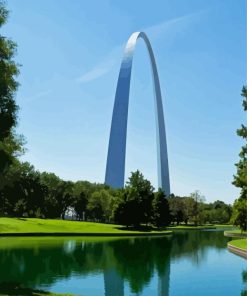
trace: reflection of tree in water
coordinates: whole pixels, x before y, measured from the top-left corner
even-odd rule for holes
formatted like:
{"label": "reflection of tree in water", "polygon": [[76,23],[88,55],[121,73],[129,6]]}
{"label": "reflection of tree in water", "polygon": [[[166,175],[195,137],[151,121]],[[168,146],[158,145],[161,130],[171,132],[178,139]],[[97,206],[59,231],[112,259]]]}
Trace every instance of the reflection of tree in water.
{"label": "reflection of tree in water", "polygon": [[114,256],[116,260],[116,268],[120,275],[129,282],[132,292],[137,293],[142,291],[143,287],[149,283],[153,275],[155,270],[157,270],[159,275],[163,276],[166,272],[167,263],[169,263],[170,244],[170,240],[166,238],[160,239],[137,239],[121,241],[117,241],[113,243]]}
{"label": "reflection of tree in water", "polygon": [[58,275],[66,278],[70,277],[72,272],[78,274],[87,274],[96,271],[101,271],[103,267],[103,260],[102,256],[104,244],[85,244],[82,248],[81,244],[77,244],[75,248],[71,253],[65,252],[63,246],[47,248],[23,249],[1,250],[0,255],[0,262],[1,266],[0,273],[0,280],[5,283],[11,279],[14,282],[20,282],[27,286],[34,286],[44,284],[50,284],[54,283]]}
{"label": "reflection of tree in water", "polygon": [[[242,275],[243,283],[246,283],[247,285],[247,270],[246,270],[242,272]],[[241,292],[241,296],[247,296],[247,288],[245,289]]]}
{"label": "reflection of tree in water", "polygon": [[37,247],[34,249],[30,248],[2,250],[0,252],[0,262],[1,266],[0,273],[0,282],[18,282],[27,287],[36,287],[42,285],[50,285],[54,283],[57,277],[69,278],[72,274],[84,275],[97,272],[106,272],[114,270],[124,279],[129,281],[131,289],[135,292],[140,292],[143,288],[150,280],[156,268],[161,276],[166,274],[166,267],[169,262],[169,256],[170,246],[169,239],[165,238],[143,239],[119,240],[110,242],[98,243],[81,243],[55,246],[48,248],[41,248]]}
{"label": "reflection of tree in water", "polygon": [[[0,250],[0,282],[12,282],[21,283],[23,286],[32,288],[43,285],[51,285],[56,282],[57,278],[69,278],[72,274],[85,275],[92,273],[104,273],[106,295],[111,295],[118,289],[119,295],[123,295],[123,279],[128,281],[132,292],[139,294],[150,281],[156,271],[158,275],[158,294],[163,296],[168,295],[169,278],[170,270],[170,258],[177,258],[186,256],[192,260],[195,264],[199,264],[206,254],[206,249],[210,247],[215,247],[220,250],[225,248],[227,239],[224,239],[222,232],[216,233],[192,231],[185,233],[186,232],[177,233],[171,238],[166,237],[162,238],[142,238],[123,239],[106,242],[86,243],[79,242],[75,243],[68,240],[62,245],[46,247],[38,246],[27,248]],[[116,282],[115,286],[111,283]]]}
{"label": "reflection of tree in water", "polygon": [[220,252],[226,249],[227,242],[229,238],[224,237],[222,231],[195,231],[191,230],[186,232],[182,231],[177,231],[175,236],[173,234],[172,242],[171,257],[177,259],[175,258],[185,257],[189,258],[194,264],[199,265],[203,262],[207,253],[207,248],[215,248]]}

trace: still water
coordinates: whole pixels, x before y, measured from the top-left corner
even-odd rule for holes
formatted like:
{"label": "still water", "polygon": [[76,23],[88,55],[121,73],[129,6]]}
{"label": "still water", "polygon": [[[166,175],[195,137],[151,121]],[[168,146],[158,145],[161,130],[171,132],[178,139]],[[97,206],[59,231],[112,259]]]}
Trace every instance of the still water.
{"label": "still water", "polygon": [[20,284],[24,287],[39,289],[60,293],[70,293],[83,296],[114,296],[133,295],[150,296],[154,295],[163,296],[183,296],[187,295],[198,296],[234,296],[247,295],[247,260],[230,253],[226,247],[228,239],[224,237],[222,231],[191,231],[187,232],[176,232],[172,236],[159,238],[42,238],[0,238],[0,295],[2,286]]}

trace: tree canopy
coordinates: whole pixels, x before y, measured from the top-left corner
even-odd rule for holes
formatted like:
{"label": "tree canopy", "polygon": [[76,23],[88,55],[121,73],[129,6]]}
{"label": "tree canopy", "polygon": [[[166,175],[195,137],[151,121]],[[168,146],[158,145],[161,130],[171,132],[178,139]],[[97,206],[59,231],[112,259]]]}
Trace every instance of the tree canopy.
{"label": "tree canopy", "polygon": [[[235,225],[240,226],[241,229],[247,231],[247,126],[243,125],[237,130],[237,135],[243,138],[245,142],[239,154],[239,161],[236,165],[237,171],[236,175],[234,175],[234,179],[233,184],[241,190],[239,198],[235,202],[233,208],[233,212],[232,221]],[[247,111],[247,88],[245,85],[242,90],[243,101],[242,105],[245,112]]]}
{"label": "tree canopy", "polygon": [[[0,188],[2,187],[5,181],[5,174],[9,167],[15,160],[16,153],[22,151],[22,146],[23,138],[16,135],[14,129],[17,123],[17,115],[18,107],[15,100],[15,94],[19,84],[16,79],[19,73],[19,65],[14,60],[17,47],[16,43],[10,39],[0,34],[0,107]],[[6,9],[4,1],[0,1],[0,28],[7,22],[8,16],[8,10]]]}

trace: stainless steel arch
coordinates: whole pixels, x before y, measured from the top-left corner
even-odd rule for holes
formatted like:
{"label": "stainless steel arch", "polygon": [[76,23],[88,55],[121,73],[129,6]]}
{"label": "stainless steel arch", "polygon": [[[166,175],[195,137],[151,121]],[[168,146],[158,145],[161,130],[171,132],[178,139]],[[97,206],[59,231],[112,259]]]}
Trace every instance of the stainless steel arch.
{"label": "stainless steel arch", "polygon": [[125,161],[126,149],[127,120],[128,116],[129,94],[133,55],[138,38],[142,38],[147,46],[151,64],[153,77],[155,104],[156,130],[158,175],[158,185],[168,196],[170,193],[169,170],[168,163],[166,136],[164,118],[162,100],[160,86],[156,64],[152,48],[149,40],[147,36],[144,32],[135,32],[130,37],[126,45],[123,58],[120,69],[116,91],[112,119],[107,159],[105,179],[105,183],[115,188],[119,188],[124,187]]}

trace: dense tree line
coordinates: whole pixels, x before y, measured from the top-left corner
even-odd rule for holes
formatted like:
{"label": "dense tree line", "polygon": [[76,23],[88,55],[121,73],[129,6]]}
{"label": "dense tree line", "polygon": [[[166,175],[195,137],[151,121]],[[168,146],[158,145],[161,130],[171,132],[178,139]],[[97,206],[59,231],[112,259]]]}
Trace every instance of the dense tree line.
{"label": "dense tree line", "polygon": [[37,171],[28,163],[22,163],[16,161],[14,165],[11,165],[6,176],[7,181],[5,185],[1,190],[0,201],[0,214],[5,215],[19,217],[60,218],[64,219],[68,214],[72,218],[79,220],[84,220],[102,222],[116,222],[128,226],[133,226],[137,227],[141,224],[153,224],[158,227],[168,225],[169,221],[169,207],[168,202],[162,191],[154,193],[154,189],[149,181],[145,179],[142,174],[138,171],[132,174],[125,188],[120,190],[115,190],[104,184],[96,184],[85,181],[72,182],[63,180],[54,174],[45,172],[41,173]]}
{"label": "dense tree line", "polygon": [[227,204],[222,201],[218,200],[212,203],[205,203],[205,198],[197,190],[187,197],[181,197],[171,194],[169,201],[171,220],[172,223],[178,225],[181,223],[188,224],[188,223],[196,225],[200,225],[208,223],[213,224],[225,223],[229,223],[231,217],[232,211],[232,206]]}
{"label": "dense tree line", "polygon": [[6,184],[0,191],[0,213],[5,216],[24,217],[53,218],[66,218],[98,222],[113,223],[129,226],[139,227],[141,225],[146,225],[160,227],[169,225],[170,223],[178,225],[181,223],[198,225],[208,223],[228,223],[230,219],[232,210],[230,206],[221,201],[217,201],[213,203],[205,203],[204,198],[198,190],[187,197],[180,197],[172,194],[167,198],[162,190],[154,191],[154,188],[148,180],[138,171],[132,173],[124,188],[120,189],[113,189],[106,185],[80,181],[75,182],[62,180],[53,173],[41,172],[37,171],[33,166],[28,163],[22,163],[17,161],[10,166],[5,176],[6,180]]}

